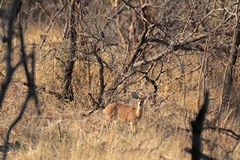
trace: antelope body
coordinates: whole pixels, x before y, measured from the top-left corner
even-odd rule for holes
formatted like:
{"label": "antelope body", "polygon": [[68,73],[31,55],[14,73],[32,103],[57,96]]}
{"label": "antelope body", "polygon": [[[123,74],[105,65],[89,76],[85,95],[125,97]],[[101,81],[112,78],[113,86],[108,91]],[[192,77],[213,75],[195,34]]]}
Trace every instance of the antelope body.
{"label": "antelope body", "polygon": [[126,104],[120,103],[114,103],[107,105],[103,112],[106,116],[108,120],[115,119],[117,119],[129,122],[133,133],[136,131],[136,126],[139,120],[141,119],[143,110],[143,104],[145,99],[143,98],[139,99],[138,100],[138,107],[136,108]]}

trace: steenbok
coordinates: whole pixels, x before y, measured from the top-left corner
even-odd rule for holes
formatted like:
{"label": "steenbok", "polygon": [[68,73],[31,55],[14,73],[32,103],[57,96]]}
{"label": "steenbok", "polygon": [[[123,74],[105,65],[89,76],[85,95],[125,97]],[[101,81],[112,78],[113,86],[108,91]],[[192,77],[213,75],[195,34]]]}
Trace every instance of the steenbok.
{"label": "steenbok", "polygon": [[138,101],[138,105],[137,108],[131,106],[126,104],[120,103],[114,103],[107,105],[103,112],[108,120],[117,119],[129,122],[131,127],[132,133],[135,133],[136,129],[136,126],[139,120],[141,119],[143,111],[143,104],[146,98],[140,98],[135,94],[134,93],[135,98],[137,96]]}

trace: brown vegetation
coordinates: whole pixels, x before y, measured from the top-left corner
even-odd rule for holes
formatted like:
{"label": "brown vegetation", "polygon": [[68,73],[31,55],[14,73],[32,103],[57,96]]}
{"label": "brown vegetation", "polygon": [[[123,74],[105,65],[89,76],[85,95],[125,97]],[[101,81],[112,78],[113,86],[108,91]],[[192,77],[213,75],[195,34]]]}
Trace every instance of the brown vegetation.
{"label": "brown vegetation", "polygon": [[[191,159],[191,155],[184,150],[191,147],[192,132],[190,122],[195,119],[203,101],[203,93],[209,90],[209,103],[205,118],[201,127],[201,153],[216,159],[240,159],[239,135],[239,121],[239,53],[239,1],[176,1],[141,0],[137,1],[124,0],[100,1],[94,0],[86,1],[33,1],[29,4],[24,0],[21,9],[13,24],[13,39],[7,39],[8,33],[8,19],[4,13],[9,10],[9,4],[3,3],[0,14],[2,29],[0,35],[3,41],[8,43],[1,43],[0,80],[2,85],[1,93],[6,86],[6,92],[1,103],[0,114],[0,152],[4,151],[4,143],[6,142],[7,159],[77,159],[148,159]],[[131,106],[137,104],[136,100],[131,98],[131,92],[146,96],[141,119],[138,123],[136,134],[131,134],[128,123],[120,121],[106,128],[103,111],[106,106],[115,102],[122,102]],[[25,112],[10,132],[10,140],[6,141],[7,131],[21,111]],[[9,80],[8,64],[12,66],[19,65]],[[36,91],[27,102],[23,111],[24,103],[30,91]],[[23,28],[23,42],[21,38],[21,24]],[[24,52],[28,58],[21,59]]]}

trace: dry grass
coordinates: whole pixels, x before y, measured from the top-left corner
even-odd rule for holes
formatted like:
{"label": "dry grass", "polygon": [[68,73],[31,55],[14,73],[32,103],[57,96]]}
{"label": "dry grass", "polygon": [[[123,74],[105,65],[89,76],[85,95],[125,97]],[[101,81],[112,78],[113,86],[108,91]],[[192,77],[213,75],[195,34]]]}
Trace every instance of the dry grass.
{"label": "dry grass", "polygon": [[[180,71],[176,71],[169,75],[163,75],[163,82],[158,84],[163,89],[158,93],[164,97],[175,90],[175,94],[158,106],[151,105],[150,100],[145,103],[143,116],[137,127],[137,133],[133,135],[131,132],[129,123],[117,121],[108,126],[101,110],[98,110],[88,117],[81,116],[89,111],[93,108],[87,95],[88,91],[94,92],[95,85],[89,89],[85,82],[78,82],[84,72],[81,72],[82,63],[77,61],[74,73],[75,102],[69,104],[65,104],[54,97],[44,92],[38,93],[40,107],[42,112],[41,116],[37,116],[34,104],[30,102],[26,111],[22,119],[13,130],[10,138],[10,142],[19,141],[22,145],[21,149],[8,152],[8,159],[21,160],[34,160],[47,159],[52,160],[69,159],[73,160],[86,159],[104,159],[108,160],[119,159],[167,159],[190,159],[190,154],[185,153],[183,149],[191,146],[191,134],[178,128],[189,128],[189,121],[193,119],[197,110],[196,105],[196,92],[194,86],[199,76],[195,72],[185,79],[186,87],[190,88],[183,100],[183,81],[172,80],[179,76]],[[56,73],[61,74],[61,64],[55,60],[54,56],[59,56],[64,50],[64,45],[59,45],[61,36],[55,29],[55,33],[50,33],[46,42],[43,50],[36,50],[36,82],[38,86],[43,86],[49,89],[57,92],[61,91],[61,82],[56,75]],[[8,127],[20,110],[21,104],[24,99],[26,89],[21,82],[25,81],[23,72],[20,68],[10,85],[2,108],[0,114],[0,143],[3,144],[4,138]],[[207,130],[203,132],[204,143],[203,153],[214,157],[218,159],[240,159],[240,149],[236,141],[228,136],[214,131]],[[30,29],[25,33],[27,38],[25,42],[39,44],[42,30],[38,28],[39,29],[34,31]],[[229,116],[229,119],[223,121],[223,127],[239,132],[238,122],[239,118],[230,118],[234,116]],[[187,121],[184,120],[184,100],[189,111]],[[4,61],[0,65],[2,73],[1,82],[4,78]],[[129,104],[135,106],[136,100],[130,100]],[[13,58],[17,59],[18,55],[15,49]],[[216,90],[213,90],[211,97],[214,97]],[[212,107],[217,104],[211,101]],[[136,88],[143,84],[136,84]],[[231,151],[235,144],[235,148],[233,152]],[[97,76],[93,71],[92,76]]]}
{"label": "dry grass", "polygon": [[[190,143],[189,137],[185,136],[170,124],[168,116],[164,117],[164,115],[154,115],[157,116],[155,120],[151,116],[150,111],[146,113],[142,120],[138,125],[138,133],[132,136],[128,123],[120,122],[113,123],[108,129],[106,127],[101,110],[90,117],[82,117],[81,114],[84,113],[81,109],[67,109],[63,111],[57,109],[53,106],[47,108],[42,111],[43,114],[39,117],[33,115],[30,111],[26,112],[25,116],[14,130],[11,137],[11,141],[19,140],[24,147],[20,150],[9,152],[9,159],[135,159],[137,156],[140,159],[174,159],[177,157],[190,157],[181,150],[182,146],[189,147],[189,144],[178,140],[183,138]],[[7,128],[11,120],[7,122],[4,120],[9,119],[9,117],[2,120],[1,127]],[[74,106],[68,106],[68,108],[74,108]]]}

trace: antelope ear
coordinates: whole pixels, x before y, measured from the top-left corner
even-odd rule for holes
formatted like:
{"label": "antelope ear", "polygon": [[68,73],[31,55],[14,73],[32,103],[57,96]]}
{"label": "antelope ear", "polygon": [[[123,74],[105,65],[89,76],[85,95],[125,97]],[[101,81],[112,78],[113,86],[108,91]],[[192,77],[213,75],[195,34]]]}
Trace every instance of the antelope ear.
{"label": "antelope ear", "polygon": [[132,98],[136,99],[140,99],[139,98],[136,92],[132,92],[132,94],[131,92]]}

